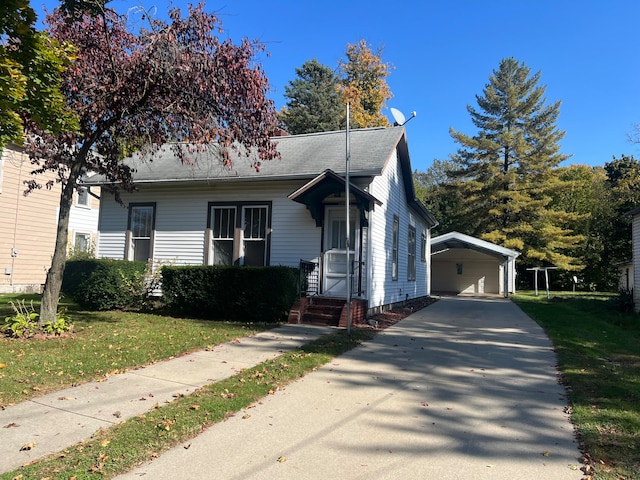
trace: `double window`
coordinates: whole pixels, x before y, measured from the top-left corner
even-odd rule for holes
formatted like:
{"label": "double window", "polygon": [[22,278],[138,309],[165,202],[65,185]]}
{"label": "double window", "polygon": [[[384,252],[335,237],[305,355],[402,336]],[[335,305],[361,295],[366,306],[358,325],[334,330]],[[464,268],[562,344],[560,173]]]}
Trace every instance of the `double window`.
{"label": "double window", "polygon": [[152,258],[153,252],[152,253],[153,236],[155,228],[155,203],[147,204],[130,204],[129,209],[128,234],[128,240],[127,245],[128,249],[126,257],[128,260],[141,261],[145,262]]}
{"label": "double window", "polygon": [[229,204],[209,203],[208,234],[208,263],[215,265],[234,265],[265,266],[269,264],[269,246],[271,223],[270,210],[270,204],[236,203]]}

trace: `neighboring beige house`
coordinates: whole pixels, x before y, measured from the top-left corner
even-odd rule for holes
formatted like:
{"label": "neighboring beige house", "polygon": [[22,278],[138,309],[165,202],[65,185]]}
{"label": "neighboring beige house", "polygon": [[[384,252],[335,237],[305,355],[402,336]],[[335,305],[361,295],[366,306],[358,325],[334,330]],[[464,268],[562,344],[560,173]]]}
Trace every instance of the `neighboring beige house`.
{"label": "neighboring beige house", "polygon": [[[55,244],[60,193],[60,185],[56,183],[52,189],[38,189],[25,196],[24,192],[26,188],[24,181],[30,179],[33,166],[21,148],[14,145],[8,145],[2,152],[0,159],[0,293],[31,292],[41,292],[42,286],[45,282]],[[97,232],[97,219],[99,208],[99,199],[93,197],[89,191],[85,191],[75,199],[70,218],[70,242],[78,248],[85,244],[89,247],[95,243]],[[54,173],[48,173],[40,176],[39,180],[43,183],[50,179],[55,180]]]}

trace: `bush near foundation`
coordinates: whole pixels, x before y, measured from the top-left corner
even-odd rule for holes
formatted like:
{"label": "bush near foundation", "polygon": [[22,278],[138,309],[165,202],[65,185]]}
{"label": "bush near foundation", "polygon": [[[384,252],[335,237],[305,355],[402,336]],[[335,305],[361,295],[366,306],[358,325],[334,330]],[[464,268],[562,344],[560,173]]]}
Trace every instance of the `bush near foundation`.
{"label": "bush near foundation", "polygon": [[164,266],[162,270],[162,285],[163,299],[170,310],[186,315],[210,319],[256,322],[278,322],[284,320],[297,296],[298,282],[298,269],[280,266],[264,267],[210,266]]}
{"label": "bush near foundation", "polygon": [[63,279],[62,291],[85,309],[102,311],[119,309],[124,310],[139,308],[143,303],[146,293],[145,275],[147,264],[143,262],[103,259],[87,259],[66,261]]}

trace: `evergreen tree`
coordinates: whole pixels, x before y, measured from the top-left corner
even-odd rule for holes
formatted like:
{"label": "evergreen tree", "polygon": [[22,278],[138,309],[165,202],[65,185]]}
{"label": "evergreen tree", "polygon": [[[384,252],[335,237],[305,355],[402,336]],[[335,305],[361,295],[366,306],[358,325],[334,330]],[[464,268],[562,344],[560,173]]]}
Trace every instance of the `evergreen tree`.
{"label": "evergreen tree", "polygon": [[538,85],[540,73],[531,74],[529,67],[511,58],[505,58],[492,74],[481,95],[476,96],[479,109],[467,107],[478,133],[473,137],[451,129],[450,134],[461,147],[452,158],[458,167],[452,175],[458,182],[464,205],[464,215],[469,234],[521,251],[526,264],[533,265],[557,266],[567,270],[580,269],[579,260],[567,253],[583,239],[568,227],[576,218],[575,214],[553,208],[552,199],[567,187],[554,170],[567,156],[560,153],[559,142],[565,134],[556,127],[560,102],[545,105],[545,87]]}
{"label": "evergreen tree", "polygon": [[385,78],[390,74],[391,66],[383,62],[381,49],[374,53],[368,46],[365,40],[361,40],[356,44],[347,44],[346,59],[339,62],[339,66],[342,72],[340,83],[346,101],[350,103],[350,117],[352,125],[357,128],[363,128],[390,125],[387,119],[382,113],[382,108],[386,106],[386,101],[393,97]]}
{"label": "evergreen tree", "polygon": [[292,134],[298,134],[325,131],[339,130],[344,121],[345,115],[344,103],[338,89],[338,79],[330,67],[323,65],[314,59],[304,63],[301,68],[296,69],[297,78],[289,83],[285,88],[285,96],[288,100],[286,106],[278,113],[278,118],[288,132]]}

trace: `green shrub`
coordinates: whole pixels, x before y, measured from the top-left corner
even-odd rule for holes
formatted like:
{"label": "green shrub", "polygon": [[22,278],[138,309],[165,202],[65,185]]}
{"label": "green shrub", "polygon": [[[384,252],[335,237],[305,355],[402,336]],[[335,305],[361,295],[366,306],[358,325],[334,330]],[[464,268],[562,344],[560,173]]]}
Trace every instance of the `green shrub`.
{"label": "green shrub", "polygon": [[106,310],[139,308],[142,304],[146,295],[145,274],[147,265],[143,262],[137,262],[103,259],[70,260],[66,262],[62,288],[63,292],[71,297],[83,308],[94,310]]}
{"label": "green shrub", "polygon": [[50,335],[59,335],[72,329],[69,319],[64,308],[59,311],[56,315],[56,320],[47,322],[40,324],[38,321],[39,314],[36,312],[32,300],[28,306],[24,300],[19,300],[10,303],[15,315],[6,317],[4,324],[0,327],[0,331],[8,336],[16,338],[29,338],[41,332]]}
{"label": "green shrub", "polygon": [[285,318],[297,295],[298,270],[290,267],[234,267],[212,266],[164,266],[162,270],[162,291],[167,307],[177,312],[203,318],[266,322],[279,322]]}
{"label": "green shrub", "polygon": [[23,299],[16,302],[9,302],[14,311],[14,315],[5,318],[5,322],[2,328],[3,333],[16,338],[27,338],[33,336],[38,330],[38,320],[39,314],[35,311],[32,301],[28,307]]}

